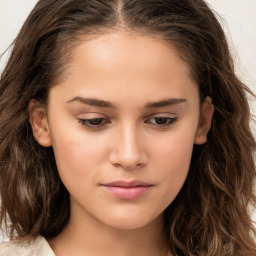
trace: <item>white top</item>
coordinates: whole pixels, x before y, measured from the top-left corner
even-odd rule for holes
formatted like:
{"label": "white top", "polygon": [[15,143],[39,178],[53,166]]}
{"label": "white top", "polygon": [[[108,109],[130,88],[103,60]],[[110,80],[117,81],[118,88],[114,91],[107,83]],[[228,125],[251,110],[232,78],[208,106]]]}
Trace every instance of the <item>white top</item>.
{"label": "white top", "polygon": [[0,256],[55,256],[55,255],[50,246],[44,237],[40,236],[36,238],[24,239],[14,240],[10,242],[0,243]]}

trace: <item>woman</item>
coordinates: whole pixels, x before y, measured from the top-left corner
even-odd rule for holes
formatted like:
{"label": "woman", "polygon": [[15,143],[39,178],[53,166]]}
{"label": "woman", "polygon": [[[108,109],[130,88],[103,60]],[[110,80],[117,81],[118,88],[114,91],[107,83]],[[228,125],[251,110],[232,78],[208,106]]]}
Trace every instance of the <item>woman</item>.
{"label": "woman", "polygon": [[255,141],[249,127],[250,113],[246,96],[251,91],[236,77],[223,30],[210,9],[203,0],[129,1],[40,0],[28,18],[15,41],[12,53],[1,78],[0,87],[0,106],[1,220],[10,219],[10,242],[0,245],[0,255],[102,255],[106,253],[116,255],[256,255],[256,248],[252,236],[255,232],[247,207],[256,201],[253,193]]}

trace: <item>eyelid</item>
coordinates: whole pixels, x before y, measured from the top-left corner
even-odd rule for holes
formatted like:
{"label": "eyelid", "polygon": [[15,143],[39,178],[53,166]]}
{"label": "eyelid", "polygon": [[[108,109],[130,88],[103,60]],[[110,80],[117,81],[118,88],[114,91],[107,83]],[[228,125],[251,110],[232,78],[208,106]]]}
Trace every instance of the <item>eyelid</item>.
{"label": "eyelid", "polygon": [[148,120],[152,118],[162,118],[160,117],[164,118],[162,117],[169,118],[177,118],[177,114],[173,113],[163,112],[164,113],[160,112],[162,113],[153,113],[148,115],[143,119]]}
{"label": "eyelid", "polygon": [[[84,127],[89,130],[96,131],[98,131],[106,127],[106,125],[110,124],[111,122],[110,120],[106,118],[97,117],[95,118],[78,118],[78,122]],[[90,124],[91,121],[95,121],[96,120],[102,121],[98,124]],[[101,122],[104,121],[103,123]]]}
{"label": "eyelid", "polygon": [[[145,119],[145,123],[150,125],[157,129],[166,129],[170,127],[175,124],[178,120],[178,116],[174,114],[166,113],[155,113],[150,115]],[[158,119],[162,119],[162,121],[166,121],[165,123],[161,124],[162,123],[157,123],[157,118]],[[154,119],[156,120],[155,122],[152,122],[150,121]]]}
{"label": "eyelid", "polygon": [[82,112],[77,114],[78,118],[85,119],[89,119],[102,118],[106,118],[108,117],[104,114],[99,112],[85,111],[87,112]]}
{"label": "eyelid", "polygon": [[177,119],[177,117],[153,117],[145,121],[148,122],[150,121],[148,120],[155,119],[166,119],[168,121],[169,119],[169,124],[171,122],[172,123],[176,121]]}
{"label": "eyelid", "polygon": [[[112,122],[111,118],[104,115],[105,114],[97,113],[87,113],[82,115],[84,117],[77,117],[78,122],[86,129],[93,131],[98,131],[103,129],[108,125],[112,123]],[[177,115],[176,115],[172,113],[156,113],[150,115],[144,119],[144,123],[150,125],[155,128],[158,129],[168,129],[168,128],[176,123],[178,119]],[[163,123],[161,125],[161,120],[157,120],[158,119],[162,119]],[[96,124],[91,123],[89,122],[94,122],[92,121],[96,121]],[[155,123],[151,120],[156,120]],[[160,123],[157,122],[160,121]],[[98,120],[98,125],[97,123]]]}

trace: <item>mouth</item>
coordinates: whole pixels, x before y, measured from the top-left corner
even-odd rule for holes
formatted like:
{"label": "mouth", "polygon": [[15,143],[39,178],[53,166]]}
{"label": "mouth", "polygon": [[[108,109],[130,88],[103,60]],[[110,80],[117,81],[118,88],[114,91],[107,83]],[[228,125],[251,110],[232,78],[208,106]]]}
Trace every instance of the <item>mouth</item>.
{"label": "mouth", "polygon": [[148,183],[137,180],[126,182],[128,181],[116,181],[100,185],[111,195],[120,199],[128,200],[132,200],[137,199],[141,197],[147,193],[152,187],[154,185]]}

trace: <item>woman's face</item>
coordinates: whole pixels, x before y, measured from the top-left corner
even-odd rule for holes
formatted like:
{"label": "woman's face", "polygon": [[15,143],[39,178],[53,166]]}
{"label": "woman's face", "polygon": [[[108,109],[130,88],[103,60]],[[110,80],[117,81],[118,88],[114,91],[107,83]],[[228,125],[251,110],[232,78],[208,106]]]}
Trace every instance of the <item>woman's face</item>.
{"label": "woman's face", "polygon": [[206,102],[200,105],[198,86],[192,77],[186,63],[182,61],[173,47],[153,37],[125,32],[115,32],[89,39],[85,37],[83,42],[73,50],[73,56],[62,82],[56,85],[50,90],[47,116],[40,109],[30,113],[35,137],[41,145],[53,147],[59,174],[70,195],[71,203],[71,216],[81,216],[118,229],[132,229],[142,227],[161,217],[163,212],[178,194],[187,176],[194,144],[203,144],[206,140],[206,134],[209,129],[212,112],[211,104]]}

